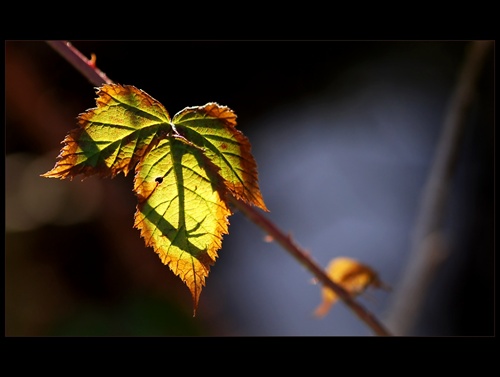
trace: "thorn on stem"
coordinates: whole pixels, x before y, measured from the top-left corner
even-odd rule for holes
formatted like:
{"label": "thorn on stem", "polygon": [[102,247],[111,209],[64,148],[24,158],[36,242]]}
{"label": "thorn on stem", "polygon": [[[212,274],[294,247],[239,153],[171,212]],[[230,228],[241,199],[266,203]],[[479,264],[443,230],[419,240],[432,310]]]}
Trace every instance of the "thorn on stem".
{"label": "thorn on stem", "polygon": [[264,238],[264,242],[270,243],[274,241],[274,237],[270,235],[266,235]]}
{"label": "thorn on stem", "polygon": [[96,54],[92,53],[91,55],[91,59],[89,60],[87,64],[91,67],[94,68],[96,68]]}

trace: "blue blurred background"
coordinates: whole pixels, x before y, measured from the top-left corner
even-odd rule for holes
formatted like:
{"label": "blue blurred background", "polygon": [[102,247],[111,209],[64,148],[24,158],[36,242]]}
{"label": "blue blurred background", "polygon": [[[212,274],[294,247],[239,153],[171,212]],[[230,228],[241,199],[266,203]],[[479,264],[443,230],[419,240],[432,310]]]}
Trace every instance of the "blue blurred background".
{"label": "blue blurred background", "polygon": [[[117,83],[135,85],[163,103],[172,115],[186,107],[213,101],[231,107],[238,116],[238,127],[250,140],[258,165],[261,190],[270,213],[266,215],[324,266],[335,256],[350,256],[374,268],[384,282],[396,290],[409,259],[410,237],[418,210],[420,197],[433,157],[446,112],[469,41],[72,41],[84,55],[97,54],[97,66]],[[238,211],[230,219],[230,228],[200,298],[197,316],[193,319],[190,292],[143,242],[133,224],[135,205],[131,175],[112,179],[58,180],[38,177],[53,166],[65,134],[76,125],[76,115],[95,105],[95,90],[89,82],[43,41],[6,41],[6,187],[5,334],[9,336],[367,336],[373,332],[340,302],[321,320],[311,315],[321,300],[320,286],[311,283],[312,275],[276,243],[264,241],[265,234]],[[452,251],[432,282],[411,336],[484,336],[493,334],[493,306],[494,121],[493,56],[489,56],[470,112],[448,206],[445,229]],[[384,323],[392,307],[391,292],[370,289],[358,300]]]}

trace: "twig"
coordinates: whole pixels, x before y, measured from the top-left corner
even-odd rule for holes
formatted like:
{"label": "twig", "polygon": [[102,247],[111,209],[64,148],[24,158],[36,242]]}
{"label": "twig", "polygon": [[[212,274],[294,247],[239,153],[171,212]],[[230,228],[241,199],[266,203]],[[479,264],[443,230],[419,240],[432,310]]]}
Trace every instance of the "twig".
{"label": "twig", "polygon": [[433,163],[422,194],[421,204],[414,229],[409,260],[401,282],[393,297],[394,302],[388,320],[389,326],[395,335],[406,335],[411,329],[420,310],[426,291],[438,268],[448,256],[449,252],[442,233],[443,221],[446,210],[447,200],[451,186],[451,180],[454,174],[463,137],[465,126],[466,115],[475,96],[476,85],[488,54],[493,46],[493,41],[473,41],[468,47],[466,57],[445,117],[443,128],[437,147]]}
{"label": "twig", "polygon": [[[291,237],[285,234],[270,221],[252,207],[236,199],[231,197],[233,204],[239,209],[252,221],[266,232],[286,250],[287,250],[323,284],[334,291],[355,314],[368,326],[373,330],[376,335],[387,336],[392,335],[379,322],[371,313],[355,301],[350,294],[339,285],[332,281],[324,271],[308,254],[300,248],[292,241]],[[76,49],[69,42],[57,41],[47,41],[50,45],[64,57],[95,85],[99,86],[105,83],[113,83],[104,73],[99,70]]]}
{"label": "twig", "polygon": [[49,45],[67,60],[89,80],[93,85],[100,86],[106,83],[111,85],[112,81],[104,73],[95,66],[95,55],[92,60],[88,60],[80,51],[73,47],[71,43],[66,41],[46,41]]}

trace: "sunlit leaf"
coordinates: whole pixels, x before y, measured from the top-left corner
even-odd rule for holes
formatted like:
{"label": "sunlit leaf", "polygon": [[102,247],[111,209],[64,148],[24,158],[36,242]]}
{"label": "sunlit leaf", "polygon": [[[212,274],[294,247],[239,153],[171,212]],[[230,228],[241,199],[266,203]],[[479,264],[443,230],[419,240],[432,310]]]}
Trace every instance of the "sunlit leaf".
{"label": "sunlit leaf", "polygon": [[236,115],[229,108],[212,103],[197,107],[188,107],[177,113],[172,120],[163,105],[144,92],[133,86],[114,84],[107,84],[98,89],[97,107],[88,110],[78,116],[78,127],[70,132],[63,141],[64,145],[53,169],[41,176],[55,178],[72,178],[82,173],[84,177],[94,174],[113,177],[121,172],[127,175],[130,170],[135,169],[134,188],[138,201],[134,222],[147,246],[151,246],[161,259],[188,287],[192,295],[195,311],[210,268],[215,262],[222,244],[222,236],[228,233],[229,201],[231,196],[267,211],[258,184],[256,163],[252,155],[249,141],[236,127]]}
{"label": "sunlit leaf", "polygon": [[135,227],[141,230],[141,234],[148,246],[152,246],[163,262],[186,283],[192,294],[195,310],[197,306],[200,294],[211,265],[213,265],[217,257],[217,250],[221,247],[222,237],[228,230],[228,217],[231,213],[223,197],[225,193],[221,178],[218,173],[218,167],[205,157],[200,149],[179,138],[169,137],[158,144],[138,165],[134,183],[134,190],[139,198],[139,202],[135,216]]}
{"label": "sunlit leaf", "polygon": [[226,186],[234,196],[267,211],[258,184],[256,163],[251,153],[251,146],[248,140],[236,127],[236,116],[232,110],[227,107],[213,103],[209,103],[204,106],[196,107],[189,107],[176,114],[173,119],[176,129],[189,140],[203,149],[212,162],[221,169],[220,174],[226,182]]}
{"label": "sunlit leaf", "polygon": [[152,146],[167,134],[171,129],[169,114],[163,105],[147,94],[133,86],[124,86],[116,84],[102,86],[97,91],[97,107],[88,110],[78,116],[78,128],[72,130],[63,141],[64,146],[53,169],[41,176],[55,178],[72,178],[80,174],[87,176],[94,174],[98,174],[102,176],[114,176],[121,172],[127,174],[147,151]]}

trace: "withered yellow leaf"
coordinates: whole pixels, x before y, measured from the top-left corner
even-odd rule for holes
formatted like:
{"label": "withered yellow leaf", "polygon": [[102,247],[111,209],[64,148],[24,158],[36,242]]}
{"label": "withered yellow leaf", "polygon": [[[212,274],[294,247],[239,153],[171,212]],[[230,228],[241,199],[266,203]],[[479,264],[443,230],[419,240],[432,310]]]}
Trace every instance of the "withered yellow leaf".
{"label": "withered yellow leaf", "polygon": [[[330,261],[326,269],[327,274],[331,280],[339,285],[354,297],[362,293],[370,286],[387,289],[388,287],[382,283],[377,274],[373,269],[363,264],[354,259],[346,257],[337,257]],[[314,310],[314,315],[318,317],[322,317],[327,314],[331,307],[338,299],[337,294],[327,287],[322,287],[321,291],[322,297],[322,301],[318,307]]]}

